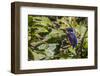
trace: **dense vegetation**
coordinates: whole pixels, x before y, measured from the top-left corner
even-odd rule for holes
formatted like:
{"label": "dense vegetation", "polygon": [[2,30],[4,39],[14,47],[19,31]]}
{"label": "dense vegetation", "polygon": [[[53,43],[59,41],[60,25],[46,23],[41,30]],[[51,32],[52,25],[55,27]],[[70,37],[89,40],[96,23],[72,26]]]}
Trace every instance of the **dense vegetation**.
{"label": "dense vegetation", "polygon": [[[71,16],[73,17],[65,16],[43,16],[29,15],[28,18],[28,60],[47,60],[64,59],[70,59],[87,58],[88,56],[88,28],[87,24],[88,22],[86,17],[75,17]],[[66,33],[66,28],[73,28],[78,41],[77,45],[74,49],[71,45],[69,41],[68,37]]]}

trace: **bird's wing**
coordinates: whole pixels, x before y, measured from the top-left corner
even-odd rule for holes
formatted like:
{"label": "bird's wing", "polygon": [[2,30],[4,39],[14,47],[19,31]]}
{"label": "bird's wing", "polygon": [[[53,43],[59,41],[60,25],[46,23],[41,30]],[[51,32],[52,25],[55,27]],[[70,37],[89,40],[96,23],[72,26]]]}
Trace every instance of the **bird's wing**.
{"label": "bird's wing", "polygon": [[77,39],[74,33],[72,33],[68,34],[68,36],[69,40],[72,45],[75,44],[77,44]]}

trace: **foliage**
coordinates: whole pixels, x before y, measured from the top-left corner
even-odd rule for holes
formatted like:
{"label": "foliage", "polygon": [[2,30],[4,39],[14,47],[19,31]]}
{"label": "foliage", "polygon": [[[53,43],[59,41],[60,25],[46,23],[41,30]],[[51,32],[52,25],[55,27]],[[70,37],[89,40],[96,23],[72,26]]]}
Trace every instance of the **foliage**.
{"label": "foliage", "polygon": [[[88,56],[88,35],[87,31],[88,33],[87,18],[85,17],[75,17],[71,16],[73,17],[65,16],[43,16],[29,15],[28,18],[28,60],[47,60],[64,59],[70,59],[87,58]],[[66,28],[71,28],[69,27],[73,28],[78,41],[78,43],[76,47],[74,49],[71,45],[66,34]]]}

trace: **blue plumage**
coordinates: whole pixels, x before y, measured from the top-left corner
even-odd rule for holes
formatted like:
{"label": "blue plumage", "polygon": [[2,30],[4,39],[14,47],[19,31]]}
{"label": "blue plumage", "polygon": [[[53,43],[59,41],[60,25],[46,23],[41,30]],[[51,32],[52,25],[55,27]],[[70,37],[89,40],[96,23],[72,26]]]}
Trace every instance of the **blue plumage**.
{"label": "blue plumage", "polygon": [[73,28],[67,28],[66,32],[69,40],[73,48],[75,48],[77,44],[77,39],[75,34]]}

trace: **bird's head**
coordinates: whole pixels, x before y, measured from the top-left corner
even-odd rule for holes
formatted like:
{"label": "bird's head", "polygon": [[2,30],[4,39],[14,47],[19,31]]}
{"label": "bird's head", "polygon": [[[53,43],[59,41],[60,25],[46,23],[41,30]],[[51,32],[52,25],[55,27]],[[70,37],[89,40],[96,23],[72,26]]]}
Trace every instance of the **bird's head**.
{"label": "bird's head", "polygon": [[67,27],[66,32],[69,33],[73,32],[73,28],[68,28]]}

